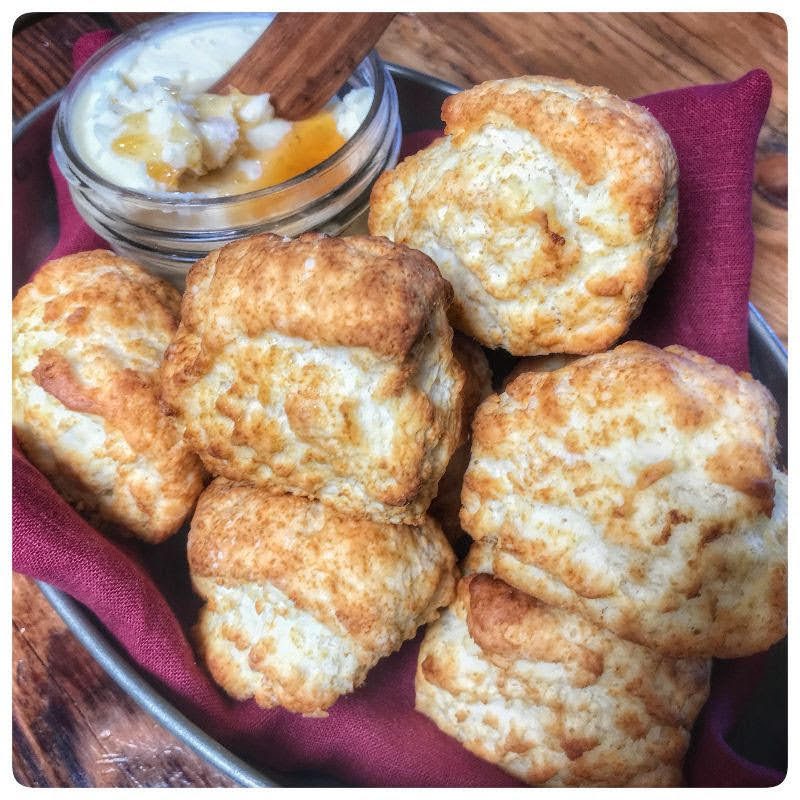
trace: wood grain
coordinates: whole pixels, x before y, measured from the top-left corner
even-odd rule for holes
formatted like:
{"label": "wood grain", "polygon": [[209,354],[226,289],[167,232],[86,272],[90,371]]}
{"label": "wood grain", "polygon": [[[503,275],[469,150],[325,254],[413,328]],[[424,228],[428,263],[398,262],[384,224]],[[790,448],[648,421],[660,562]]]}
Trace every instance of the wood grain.
{"label": "wood grain", "polygon": [[278,14],[243,57],[208,90],[212,92],[222,93],[232,88],[246,94],[270,93],[270,101],[278,117],[291,120],[305,119],[320,110],[342,86],[375,45],[392,20],[393,14],[339,12],[317,13],[283,12]]}
{"label": "wood grain", "polygon": [[[381,56],[464,86],[492,78],[527,73],[567,76],[586,83],[606,85],[621,95],[631,97],[691,84],[732,80],[755,67],[765,67],[773,80],[773,96],[759,142],[753,209],[756,250],[751,297],[783,341],[787,342],[787,212],[785,207],[787,135],[787,35],[784,20],[769,13],[739,14],[572,14],[429,13],[396,15],[378,44]],[[12,767],[18,782],[30,786],[230,786],[227,778],[203,762],[132,703],[87,655],[29,579],[15,574],[12,581],[13,735]],[[71,75],[71,46],[81,33],[107,27],[123,30],[156,15],[148,13],[32,15],[29,25],[23,17],[12,40],[12,112],[18,119],[65,84]]]}
{"label": "wood grain", "polygon": [[40,102],[63,87],[69,80],[72,74],[71,50],[74,43],[83,33],[103,27],[86,14],[53,14],[14,35],[12,47],[12,108],[15,118],[20,117]]}
{"label": "wood grain", "polygon": [[29,786],[133,787],[144,786],[233,786],[232,781],[207,764],[142,711],[112,682],[65,627],[33,582],[24,576],[14,575],[12,610],[13,616],[12,641],[13,684],[12,769],[17,782]]}

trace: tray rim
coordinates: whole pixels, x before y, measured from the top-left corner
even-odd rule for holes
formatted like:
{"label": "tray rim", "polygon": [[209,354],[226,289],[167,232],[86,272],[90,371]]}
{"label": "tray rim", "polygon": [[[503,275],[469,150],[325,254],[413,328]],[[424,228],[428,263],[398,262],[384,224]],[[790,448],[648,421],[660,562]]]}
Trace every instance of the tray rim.
{"label": "tray rim", "polygon": [[35,580],[37,586],[70,631],[106,673],[138,706],[198,755],[241,786],[248,787],[278,787],[283,785],[247,763],[187,718],[152,685],[120,650],[110,635],[97,626],[84,606],[64,592],[43,581]]}
{"label": "tray rim", "polygon": [[[45,581],[34,580],[39,589],[70,631],[112,680],[142,709],[173,735],[222,773],[243,787],[261,788],[285,786],[263,771],[256,769],[193,723],[158,691],[133,663],[110,635],[96,622],[88,609],[69,595]],[[756,340],[765,347],[778,366],[781,378],[786,381],[788,377],[788,353],[785,346],[755,306],[748,302],[748,333],[750,341]],[[412,68],[386,61],[390,74],[405,78],[446,94],[453,94],[463,90],[455,84]],[[39,104],[13,125],[12,144],[16,142],[37,119],[59,103],[65,90],[61,89]]]}

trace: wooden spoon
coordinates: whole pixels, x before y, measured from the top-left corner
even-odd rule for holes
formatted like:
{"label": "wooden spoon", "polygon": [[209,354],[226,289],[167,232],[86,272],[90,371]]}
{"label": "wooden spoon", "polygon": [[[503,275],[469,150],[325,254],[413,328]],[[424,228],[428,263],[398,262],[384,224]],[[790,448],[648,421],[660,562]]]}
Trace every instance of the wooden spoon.
{"label": "wooden spoon", "polygon": [[285,13],[277,14],[269,26],[237,63],[207,91],[214,93],[224,93],[234,88],[245,94],[270,93],[270,101],[279,117],[289,120],[303,119],[320,110],[341,86],[373,47],[395,15],[390,13]]}

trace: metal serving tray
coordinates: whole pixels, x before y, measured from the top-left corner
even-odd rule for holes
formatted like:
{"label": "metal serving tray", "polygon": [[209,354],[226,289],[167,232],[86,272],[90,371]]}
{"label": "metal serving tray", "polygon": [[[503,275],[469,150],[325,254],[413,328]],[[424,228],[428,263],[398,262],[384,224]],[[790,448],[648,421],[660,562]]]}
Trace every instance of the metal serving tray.
{"label": "metal serving tray", "polygon": [[[181,714],[138,669],[89,610],[53,586],[38,581],[40,589],[74,635],[98,663],[135,702],[172,733],[227,776],[244,786],[255,787],[303,785],[337,785],[320,775],[289,775],[264,772],[235,755]],[[41,104],[16,125],[13,136],[14,200],[23,194],[37,198],[38,215],[34,218],[18,218],[18,209],[29,204],[14,202],[12,287],[15,293],[56,244],[58,229],[55,196],[48,166],[51,127],[61,92]],[[766,672],[750,706],[732,734],[738,751],[758,761],[772,760],[778,764],[786,751],[786,649],[784,641],[771,651]],[[752,303],[749,309],[749,343],[752,374],[769,388],[781,408],[777,434],[781,449],[779,460],[784,468],[787,460],[787,388],[788,360],[785,348]],[[398,92],[402,125],[405,133],[440,127],[440,107],[445,97],[460,90],[455,85],[405,67],[389,64]]]}

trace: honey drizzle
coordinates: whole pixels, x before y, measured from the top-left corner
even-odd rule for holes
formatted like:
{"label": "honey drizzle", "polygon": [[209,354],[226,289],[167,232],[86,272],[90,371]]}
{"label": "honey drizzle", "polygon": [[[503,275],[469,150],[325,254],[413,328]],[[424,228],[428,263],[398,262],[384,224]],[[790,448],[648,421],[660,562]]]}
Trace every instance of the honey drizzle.
{"label": "honey drizzle", "polygon": [[[124,117],[125,130],[111,145],[117,154],[146,162],[147,174],[170,191],[206,193],[213,188],[213,194],[223,196],[241,194],[275,185],[297,176],[317,165],[341,148],[345,140],[338,131],[333,113],[322,111],[310,117],[293,123],[291,128],[275,147],[259,150],[247,143],[246,126],[242,126],[242,131],[235,155],[224,165],[203,175],[196,175],[189,171],[176,168],[161,159],[161,140],[149,134],[145,111]],[[243,172],[237,164],[237,155],[260,163],[262,173],[255,180]],[[187,136],[177,124],[170,133],[172,141],[189,140]]]}
{"label": "honey drizzle", "polygon": [[[169,191],[177,191],[181,170],[161,160],[161,141],[149,133],[145,111],[125,116],[125,132],[112,142],[112,149],[118,154],[146,162],[147,173],[155,181],[167,187]],[[173,128],[173,134],[177,133]]]}

